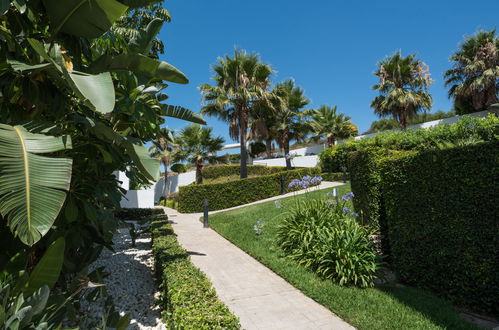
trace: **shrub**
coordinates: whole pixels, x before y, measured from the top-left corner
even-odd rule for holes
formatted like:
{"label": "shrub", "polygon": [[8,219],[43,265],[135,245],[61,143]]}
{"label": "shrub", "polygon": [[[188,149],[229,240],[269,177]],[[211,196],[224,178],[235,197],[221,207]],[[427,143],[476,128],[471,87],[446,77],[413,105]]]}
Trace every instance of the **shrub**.
{"label": "shrub", "polygon": [[167,200],[173,200],[178,201],[179,199],[179,192],[172,192],[174,193],[169,193],[171,194],[167,195]]}
{"label": "shrub", "polygon": [[[322,173],[321,176],[322,177],[324,181],[334,181],[341,182],[345,179],[344,178],[343,172],[337,172],[333,173]],[[346,178],[347,176],[347,180],[349,180],[349,175],[347,172]]]}
{"label": "shrub", "polygon": [[499,232],[498,216],[499,176],[499,143],[495,141],[471,146],[398,155],[389,158],[382,162],[382,189],[387,217],[388,232],[394,267],[402,280],[410,284],[431,290],[459,304],[469,306],[477,310],[497,315],[499,311],[497,300],[499,289],[499,264],[498,260]]}
{"label": "shrub", "polygon": [[223,183],[192,185],[180,187],[180,193],[179,212],[186,213],[201,212],[203,209],[204,199],[208,199],[210,210],[218,210],[232,207],[271,197],[281,194],[281,175],[284,180],[284,189],[286,190],[289,183],[294,179],[300,178],[306,175],[315,176],[320,174],[320,168],[304,168],[293,170],[280,172],[269,175],[232,181]]}
{"label": "shrub", "polygon": [[191,263],[188,253],[179,244],[166,216],[160,216],[152,223],[153,253],[155,261],[155,267],[162,292],[161,306],[164,310],[163,317],[169,328],[174,329],[240,329],[238,318],[217,298],[215,291],[206,275]]}
{"label": "shrub", "polygon": [[185,164],[177,163],[175,164],[173,164],[170,169],[171,169],[172,172],[181,173],[185,173],[187,170],[187,166]]}
{"label": "shrub", "polygon": [[403,131],[391,131],[378,134],[372,137],[348,141],[323,150],[319,155],[322,168],[326,172],[338,172],[342,170],[342,167],[347,165],[347,156],[349,152],[371,148],[383,148],[393,150],[425,150],[431,148],[439,148],[443,144],[449,143],[464,144],[472,142],[497,140],[497,136],[499,136],[499,118],[493,115],[484,118],[480,118],[468,116],[464,116],[458,120],[455,124],[449,124],[441,125],[425,129],[421,128],[416,130],[410,129]]}
{"label": "shrub", "polygon": [[[240,174],[240,165],[216,165],[214,166],[208,166],[203,168],[202,172],[203,178],[208,179],[215,179],[221,177],[225,177],[232,176]],[[273,174],[285,170],[285,167],[271,167],[263,165],[248,165],[248,175],[253,176],[257,176]]]}
{"label": "shrub", "polygon": [[165,206],[170,208],[177,209],[178,209],[178,201],[174,200],[166,200]]}
{"label": "shrub", "polygon": [[122,220],[142,220],[145,218],[155,215],[164,213],[162,209],[158,208],[159,209],[151,208],[126,208],[116,212],[115,217]]}
{"label": "shrub", "polygon": [[[345,207],[345,203],[332,204],[332,200],[308,199],[298,203],[290,212],[278,227],[277,236],[278,245],[292,258],[302,265],[314,271],[323,278],[330,279],[342,285],[353,285],[361,287],[369,287],[373,285],[374,276],[377,266],[377,257],[372,244],[369,239],[368,231],[357,223],[350,210]],[[348,198],[348,194],[343,197]]]}

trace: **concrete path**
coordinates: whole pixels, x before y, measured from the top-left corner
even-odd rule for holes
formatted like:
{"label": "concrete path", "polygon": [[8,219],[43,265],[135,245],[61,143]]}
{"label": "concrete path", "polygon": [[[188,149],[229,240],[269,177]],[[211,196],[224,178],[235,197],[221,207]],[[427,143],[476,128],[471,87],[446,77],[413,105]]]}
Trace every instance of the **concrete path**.
{"label": "concrete path", "polygon": [[[180,243],[191,255],[192,262],[204,272],[211,280],[220,298],[240,319],[242,327],[249,330],[258,329],[352,329],[354,328],[333,314],[326,308],[306,296],[283,279],[211,229],[203,229],[202,224],[199,220],[201,213],[181,214],[171,208],[165,208]],[[342,183],[323,182],[319,188],[331,188]],[[250,204],[255,204],[282,198],[288,195],[283,195]]]}

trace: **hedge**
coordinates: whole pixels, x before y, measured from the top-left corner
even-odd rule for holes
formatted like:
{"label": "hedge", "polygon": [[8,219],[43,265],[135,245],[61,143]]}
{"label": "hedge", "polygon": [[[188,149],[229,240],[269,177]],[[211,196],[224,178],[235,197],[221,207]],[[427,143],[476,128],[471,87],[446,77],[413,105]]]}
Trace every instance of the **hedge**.
{"label": "hedge", "polygon": [[280,177],[283,176],[286,190],[289,183],[292,179],[300,179],[306,175],[315,176],[320,175],[320,168],[315,168],[306,168],[280,172],[274,174],[252,178],[242,179],[222,183],[206,184],[197,185],[197,184],[179,187],[180,198],[179,205],[179,211],[182,213],[190,213],[201,212],[203,209],[204,199],[208,199],[209,207],[210,211],[224,209],[279,195],[281,192],[281,181]]}
{"label": "hedge", "polygon": [[[323,179],[323,181],[330,181],[343,182],[344,178],[343,172],[336,172],[332,173],[321,173],[321,175],[320,175]],[[349,175],[347,172],[346,174],[346,178],[348,181],[349,177]]]}
{"label": "hedge", "polygon": [[[216,165],[214,166],[208,166],[203,168],[202,171],[203,178],[209,179],[213,179],[221,177],[226,177],[236,175],[240,175],[240,165]],[[273,167],[262,165],[248,165],[248,175],[267,175],[276,173],[285,170],[285,167]]]}
{"label": "hedge", "polygon": [[164,309],[163,318],[169,329],[240,329],[239,319],[217,298],[215,290],[206,275],[191,263],[190,258],[186,250],[180,246],[170,224],[168,224],[166,215],[156,218],[152,223],[152,247],[155,263],[155,268],[160,285],[161,294],[160,305]]}
{"label": "hedge", "polygon": [[409,129],[402,131],[390,131],[380,133],[372,137],[355,140],[350,140],[340,144],[324,149],[319,155],[321,166],[325,172],[337,172],[342,171],[342,167],[347,166],[349,152],[372,148],[383,148],[393,150],[425,150],[429,148],[441,148],[444,144],[461,142],[465,143],[483,141],[495,141],[499,135],[499,118],[492,114],[485,118],[480,118],[468,116],[463,116],[454,124],[449,124],[441,125],[425,129]]}
{"label": "hedge", "polygon": [[477,311],[499,315],[499,305],[496,300],[499,296],[499,218],[499,142],[495,141],[471,146],[442,150],[436,150],[398,155],[384,160],[381,165],[382,191],[387,218],[389,240],[394,267],[403,281],[413,285],[431,290],[457,304],[468,306]]}
{"label": "hedge", "polygon": [[162,209],[150,208],[125,208],[115,212],[115,217],[119,219],[126,220],[142,220],[145,218],[155,215],[164,213]]}

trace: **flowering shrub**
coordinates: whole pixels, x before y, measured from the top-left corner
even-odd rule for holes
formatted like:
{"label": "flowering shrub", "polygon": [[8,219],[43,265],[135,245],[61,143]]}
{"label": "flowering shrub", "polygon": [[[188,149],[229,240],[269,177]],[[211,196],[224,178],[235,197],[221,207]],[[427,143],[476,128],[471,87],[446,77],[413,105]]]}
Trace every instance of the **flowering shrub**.
{"label": "flowering shrub", "polygon": [[324,278],[333,280],[341,285],[353,285],[361,287],[372,287],[375,272],[378,266],[378,258],[370,241],[368,230],[358,224],[355,218],[357,214],[353,213],[346,205],[354,196],[353,192],[343,195],[340,201],[328,199],[306,199],[298,202],[278,227],[277,242],[287,255]]}
{"label": "flowering shrub", "polygon": [[315,186],[319,185],[322,181],[322,177],[318,176],[316,176],[312,177],[308,175],[304,175],[301,180],[297,179],[293,179],[288,185],[289,190],[290,189],[306,189],[311,186]]}

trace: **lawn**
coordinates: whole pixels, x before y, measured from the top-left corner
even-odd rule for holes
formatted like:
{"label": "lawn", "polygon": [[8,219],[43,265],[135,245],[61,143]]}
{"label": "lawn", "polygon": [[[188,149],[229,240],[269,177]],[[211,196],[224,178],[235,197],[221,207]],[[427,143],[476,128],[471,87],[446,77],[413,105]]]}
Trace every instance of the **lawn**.
{"label": "lawn", "polygon": [[[352,325],[360,329],[480,329],[460,318],[450,303],[422,290],[403,286],[381,286],[369,289],[360,289],[352,287],[342,287],[330,281],[323,280],[313,273],[296,264],[293,260],[286,258],[275,242],[276,229],[279,222],[286,214],[286,210],[290,207],[300,198],[317,198],[324,197],[328,190],[313,190],[309,194],[283,199],[277,203],[279,209],[273,201],[220,213],[210,216],[210,224],[213,229],[268,267],[304,293],[329,309]],[[253,227],[258,220],[265,222],[261,235],[256,235]],[[348,184],[339,187],[340,195],[350,191]]]}

